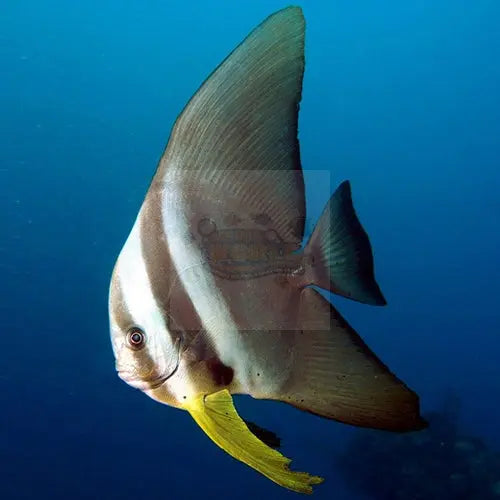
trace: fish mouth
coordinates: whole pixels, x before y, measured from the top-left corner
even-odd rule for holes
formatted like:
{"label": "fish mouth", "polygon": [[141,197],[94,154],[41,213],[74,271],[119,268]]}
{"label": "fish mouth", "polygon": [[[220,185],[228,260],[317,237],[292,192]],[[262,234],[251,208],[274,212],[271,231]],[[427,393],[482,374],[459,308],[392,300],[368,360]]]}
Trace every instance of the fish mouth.
{"label": "fish mouth", "polygon": [[136,373],[130,371],[117,368],[117,372],[119,377],[128,384],[138,389],[145,391],[152,391],[160,387],[176,373],[179,367],[182,349],[181,348],[182,341],[177,338],[176,343],[178,347],[176,364],[172,371],[166,374],[157,374],[154,368],[148,376],[142,376],[135,372]]}
{"label": "fish mouth", "polygon": [[143,390],[154,390],[158,388],[165,383],[168,379],[174,375],[177,370],[178,366],[176,366],[172,372],[167,374],[156,375],[151,377],[142,377],[128,371],[118,370],[118,376],[124,381],[128,384],[138,389]]}
{"label": "fish mouth", "polygon": [[170,374],[151,378],[153,379],[143,379],[143,381],[146,385],[145,389],[150,390],[154,390],[158,388],[166,382],[170,377],[174,375],[177,370],[177,365]]}

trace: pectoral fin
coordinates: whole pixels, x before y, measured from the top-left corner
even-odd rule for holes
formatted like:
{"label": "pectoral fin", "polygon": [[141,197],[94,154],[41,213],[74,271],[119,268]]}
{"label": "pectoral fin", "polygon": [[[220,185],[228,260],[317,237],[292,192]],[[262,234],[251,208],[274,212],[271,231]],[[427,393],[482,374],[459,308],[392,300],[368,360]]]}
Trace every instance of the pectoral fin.
{"label": "pectoral fin", "polygon": [[205,396],[201,395],[184,405],[196,422],[217,445],[233,457],[258,471],[276,483],[295,492],[312,494],[312,485],[320,484],[323,480],[321,477],[308,475],[308,473],[292,471],[288,468],[291,460],[262,442],[252,433],[236,411],[230,393],[225,389],[216,393]]}

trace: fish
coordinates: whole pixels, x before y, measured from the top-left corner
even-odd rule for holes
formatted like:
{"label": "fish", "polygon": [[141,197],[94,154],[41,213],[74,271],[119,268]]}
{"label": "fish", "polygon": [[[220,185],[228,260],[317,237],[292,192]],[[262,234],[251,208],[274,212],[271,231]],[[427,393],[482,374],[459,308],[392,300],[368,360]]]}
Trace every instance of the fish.
{"label": "fish", "polygon": [[109,317],[111,341],[118,375],[123,381],[161,403],[186,411],[217,446],[279,485],[299,493],[309,494],[325,478],[290,468],[291,460],[279,451],[280,441],[277,435],[241,418],[236,409],[232,395],[248,395],[254,398],[286,403],[304,411],[350,425],[402,432],[423,429],[427,424],[420,414],[419,397],[384,364],[318,289],[374,306],[385,306],[386,300],[376,280],[372,245],[354,209],[350,181],[343,181],[330,197],[307,242],[305,237],[306,199],[298,136],[298,120],[305,63],[305,21],[301,7],[291,6],[274,13],[257,26],[204,81],[178,116],[133,226],[115,262],[109,289]]}

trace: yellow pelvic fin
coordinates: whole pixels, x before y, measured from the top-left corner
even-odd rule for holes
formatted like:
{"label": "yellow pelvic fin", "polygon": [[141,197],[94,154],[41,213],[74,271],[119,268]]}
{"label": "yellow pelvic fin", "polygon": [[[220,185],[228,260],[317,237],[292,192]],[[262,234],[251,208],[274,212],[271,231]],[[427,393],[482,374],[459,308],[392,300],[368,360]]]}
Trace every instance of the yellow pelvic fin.
{"label": "yellow pelvic fin", "polygon": [[291,471],[288,466],[292,461],[275,450],[269,447],[252,434],[235,409],[230,393],[226,389],[209,395],[200,395],[182,406],[189,412],[196,422],[217,445],[233,457],[258,471],[276,483],[295,492],[309,494],[313,493],[312,486],[323,482],[323,478],[303,472]]}

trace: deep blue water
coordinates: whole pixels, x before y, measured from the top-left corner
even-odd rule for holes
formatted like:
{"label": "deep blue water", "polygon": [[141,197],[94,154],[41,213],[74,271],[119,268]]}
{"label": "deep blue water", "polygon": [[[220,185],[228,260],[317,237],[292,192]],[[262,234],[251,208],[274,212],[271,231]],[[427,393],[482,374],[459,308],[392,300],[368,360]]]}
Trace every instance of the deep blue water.
{"label": "deep blue water", "polygon": [[[2,500],[33,498],[180,499],[203,495],[213,498],[291,498],[295,496],[229,457],[213,445],[187,414],[159,404],[124,384],[115,374],[108,329],[107,294],[111,269],[136,215],[175,118],[204,78],[255,25],[287,3],[275,0],[190,2],[5,0],[0,9],[0,185],[1,204],[0,277],[2,339],[0,374],[0,496]],[[306,20],[306,69],[299,127],[308,198],[308,214],[313,224],[337,183],[350,178],[355,205],[374,247],[378,280],[390,305],[377,309],[333,297],[334,303],[382,359],[420,395],[424,413],[438,408],[446,391],[454,391],[461,400],[460,424],[464,431],[481,438],[492,448],[500,449],[500,264],[500,5],[496,0],[336,1],[303,1]],[[326,481],[315,493],[316,498],[361,499],[343,480],[334,460],[356,430],[279,404],[238,397],[236,403],[242,415],[278,432],[297,468],[325,475]],[[314,170],[331,171],[332,189],[314,184]]]}

